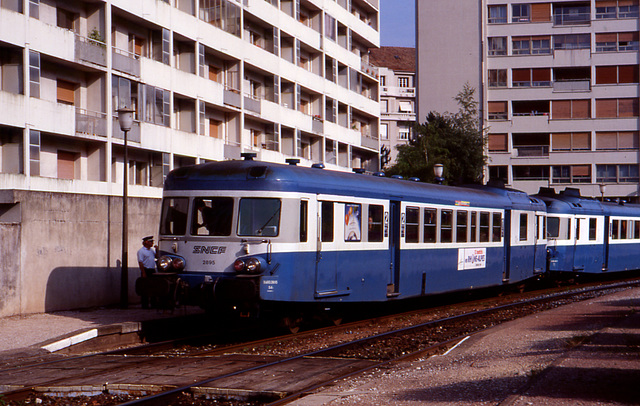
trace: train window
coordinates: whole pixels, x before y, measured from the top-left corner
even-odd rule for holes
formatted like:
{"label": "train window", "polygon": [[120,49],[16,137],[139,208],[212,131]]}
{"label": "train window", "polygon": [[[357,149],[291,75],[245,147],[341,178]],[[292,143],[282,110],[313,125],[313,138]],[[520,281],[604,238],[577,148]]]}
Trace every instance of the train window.
{"label": "train window", "polygon": [[456,242],[467,242],[467,232],[468,224],[467,226],[468,212],[466,211],[456,211]]}
{"label": "train window", "polygon": [[578,218],[576,218],[576,235],[575,239],[578,240],[580,240],[581,235],[580,232],[580,225],[582,221],[582,219]]}
{"label": "train window", "polygon": [[481,212],[480,215],[480,242],[488,242],[489,240],[489,228],[490,214],[487,212]]}
{"label": "train window", "polygon": [[377,205],[369,205],[369,211],[368,242],[379,242],[383,241],[383,206]]}
{"label": "train window", "polygon": [[345,204],[345,226],[344,237],[345,241],[354,241],[356,242],[361,241],[361,218],[362,212],[360,204]]}
{"label": "train window", "polygon": [[281,203],[280,199],[268,198],[244,198],[240,200],[238,223],[238,235],[243,236],[277,236],[279,232],[279,224],[281,209]]}
{"label": "train window", "polygon": [[321,204],[321,238],[322,242],[333,242],[334,226],[334,206],[333,202],[329,202],[323,201]]}
{"label": "train window", "polygon": [[612,220],[612,239],[618,239],[619,237],[619,220]]}
{"label": "train window", "polygon": [[492,236],[492,241],[496,242],[500,242],[501,241],[502,233],[502,217],[500,213],[493,213]]}
{"label": "train window", "polygon": [[589,221],[589,240],[593,241],[597,239],[596,234],[597,236],[597,219],[595,218],[590,218]]}
{"label": "train window", "polygon": [[191,235],[198,235],[229,236],[231,233],[233,206],[233,199],[228,197],[212,197],[210,198],[198,198],[194,199],[194,208],[192,214],[192,218]]}
{"label": "train window", "polygon": [[170,198],[166,197],[163,201],[162,205],[160,233],[164,235],[182,235],[186,234],[187,222],[188,198]]}
{"label": "train window", "polygon": [[628,235],[627,236],[628,221],[626,220],[621,220],[620,223],[620,238],[623,239],[627,239]]}
{"label": "train window", "polygon": [[556,217],[548,217],[547,224],[548,224],[547,233],[547,237],[550,238],[556,238],[559,236],[560,226],[560,218]]}
{"label": "train window", "polygon": [[477,230],[477,223],[478,221],[477,212],[473,211],[471,213],[471,221],[470,228],[471,226],[470,235],[470,242],[476,242],[477,240],[477,234],[476,236]]}
{"label": "train window", "polygon": [[522,241],[526,241],[528,238],[527,233],[528,235],[528,214],[526,213],[522,213],[520,214],[519,235],[519,240]]}
{"label": "train window", "polygon": [[437,225],[437,209],[430,209],[426,208],[424,211],[424,218],[423,241],[426,243],[436,243]]}
{"label": "train window", "polygon": [[634,228],[634,239],[640,239],[640,221],[635,221]]}
{"label": "train window", "polygon": [[300,230],[300,242],[307,242],[308,238],[308,201],[302,200],[301,199],[300,206],[299,228]]}
{"label": "train window", "polygon": [[452,237],[453,210],[441,210],[441,222],[440,241],[443,243],[448,243],[452,242],[453,235]]}
{"label": "train window", "polygon": [[419,227],[420,223],[419,214],[419,208],[415,207],[407,207],[406,212],[406,232],[405,241],[409,243],[415,243],[419,242]]}

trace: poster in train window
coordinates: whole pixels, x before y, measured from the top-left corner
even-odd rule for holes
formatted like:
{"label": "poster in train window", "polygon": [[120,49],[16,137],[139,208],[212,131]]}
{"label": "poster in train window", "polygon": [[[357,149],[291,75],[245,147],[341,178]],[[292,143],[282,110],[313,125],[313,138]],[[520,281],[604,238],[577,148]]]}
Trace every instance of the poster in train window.
{"label": "poster in train window", "polygon": [[361,241],[361,204],[345,204],[345,241]]}

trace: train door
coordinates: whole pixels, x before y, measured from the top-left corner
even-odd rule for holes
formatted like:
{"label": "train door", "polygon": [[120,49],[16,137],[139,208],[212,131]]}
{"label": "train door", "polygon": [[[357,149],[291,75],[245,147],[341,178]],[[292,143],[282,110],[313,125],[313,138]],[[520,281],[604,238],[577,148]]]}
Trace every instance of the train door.
{"label": "train door", "polygon": [[318,215],[316,265],[316,276],[315,287],[316,295],[320,296],[330,294],[337,292],[337,242],[335,237],[336,213],[336,204],[331,201],[318,201]]}
{"label": "train door", "polygon": [[389,242],[390,264],[390,281],[387,290],[387,296],[391,297],[399,295],[400,263],[400,250],[401,228],[401,203],[398,201],[390,201],[389,226]]}
{"label": "train door", "polygon": [[603,229],[604,238],[603,251],[604,258],[602,266],[602,272],[607,271],[609,268],[608,264],[609,256],[609,249],[611,234],[610,217],[605,215],[604,220],[604,225]]}
{"label": "train door", "polygon": [[536,212],[535,215],[534,257],[534,274],[537,274],[545,272],[546,266],[546,216],[544,212]]}
{"label": "train door", "polygon": [[[517,220],[512,217],[512,210],[506,209],[504,216],[504,236],[503,240],[504,248],[504,259],[503,278],[503,282],[508,282],[510,278],[511,267],[511,263],[514,258],[512,243],[512,230],[514,226],[512,223]],[[493,220],[495,221],[495,215]]]}
{"label": "train door", "polygon": [[588,219],[584,217],[580,217],[576,216],[575,221],[575,232],[573,256],[573,271],[585,271],[585,262],[586,257],[590,256],[589,253],[590,247],[585,242],[587,239],[587,231]]}

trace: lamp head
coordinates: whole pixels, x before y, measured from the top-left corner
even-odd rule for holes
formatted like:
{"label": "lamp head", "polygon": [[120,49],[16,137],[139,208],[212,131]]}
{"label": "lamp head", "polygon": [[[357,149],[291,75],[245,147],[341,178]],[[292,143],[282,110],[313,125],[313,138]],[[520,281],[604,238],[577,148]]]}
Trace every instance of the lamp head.
{"label": "lamp head", "polygon": [[133,122],[133,116],[134,110],[130,108],[125,107],[117,110],[118,116],[118,120],[121,130],[125,132],[131,130]]}
{"label": "lamp head", "polygon": [[442,164],[435,164],[434,167],[434,173],[437,178],[441,178],[443,174],[443,170],[444,168]]}

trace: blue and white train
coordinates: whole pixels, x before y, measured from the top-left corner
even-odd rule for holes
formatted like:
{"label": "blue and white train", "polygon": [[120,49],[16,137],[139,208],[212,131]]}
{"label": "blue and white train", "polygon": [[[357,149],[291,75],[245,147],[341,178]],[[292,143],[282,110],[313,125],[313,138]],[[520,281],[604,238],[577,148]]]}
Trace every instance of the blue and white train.
{"label": "blue and white train", "polygon": [[251,316],[272,310],[293,320],[308,311],[332,311],[347,304],[394,301],[428,295],[519,283],[550,271],[597,273],[639,268],[634,254],[640,246],[640,207],[601,203],[572,193],[529,195],[519,191],[487,186],[453,187],[369,175],[255,161],[249,158],[180,168],[171,172],[165,182],[159,237],[158,275],[137,281],[138,292],[167,297],[184,304],[197,304],[214,312],[233,312]]}

